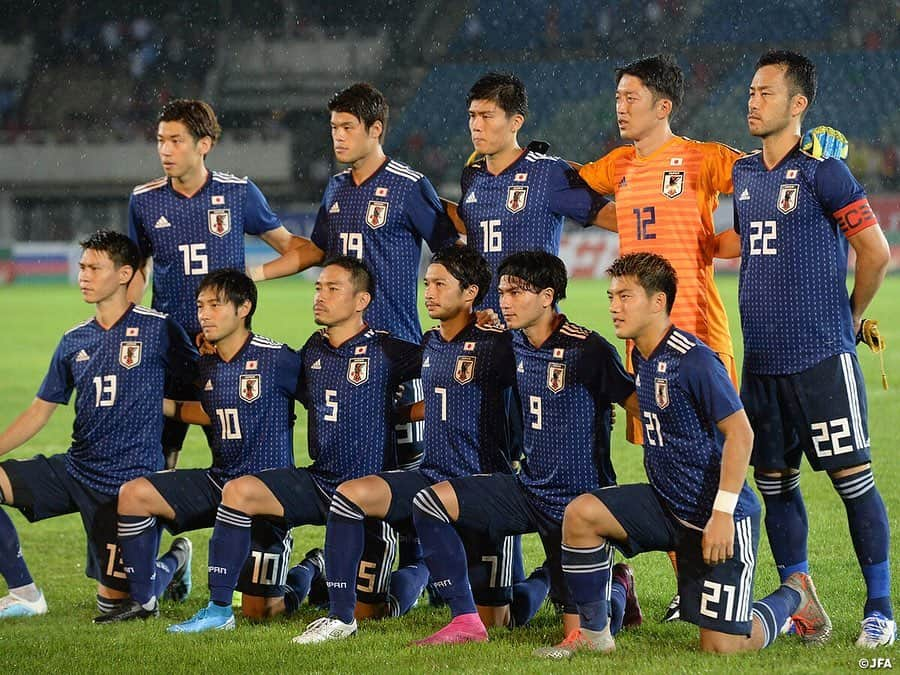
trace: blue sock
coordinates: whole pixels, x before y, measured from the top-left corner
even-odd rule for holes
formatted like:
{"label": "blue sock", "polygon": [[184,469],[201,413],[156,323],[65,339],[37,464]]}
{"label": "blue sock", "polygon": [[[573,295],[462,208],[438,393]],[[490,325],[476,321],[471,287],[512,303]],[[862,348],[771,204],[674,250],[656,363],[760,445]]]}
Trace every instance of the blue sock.
{"label": "blue sock", "polygon": [[156,561],[156,575],[154,585],[154,595],[158,598],[162,596],[173,577],[179,563],[175,555],[171,553],[166,553]]}
{"label": "blue sock", "polygon": [[467,559],[461,539],[451,523],[445,508],[431,488],[425,488],[416,495],[413,501],[413,522],[420,539],[426,563],[431,572],[432,582],[450,608],[453,617],[477,612],[468,576]]}
{"label": "blue sock", "polygon": [[752,616],[758,618],[763,627],[764,633],[764,643],[762,648],[770,646],[776,639],[792,615],[798,608],[800,601],[800,594],[788,587],[782,585],[776,591],[753,604]]}
{"label": "blue sock", "polygon": [[390,579],[390,588],[388,600],[389,608],[389,616],[394,617],[402,616],[411,610],[424,590],[429,578],[429,571],[424,561],[416,564],[402,567],[392,573]]}
{"label": "blue sock", "polygon": [[281,588],[284,593],[285,614],[289,616],[297,610],[307,596],[312,583],[319,571],[315,565],[308,560],[304,561],[290,568],[287,573],[285,585]]}
{"label": "blue sock", "polygon": [[29,571],[21,550],[19,539],[14,525],[5,510],[0,509],[0,573],[6,581],[10,589],[29,585],[33,583],[33,579]]}
{"label": "blue sock", "polygon": [[156,600],[155,584],[157,572],[156,565],[156,556],[158,549],[159,534],[156,517],[150,516],[136,516],[119,514],[117,532],[122,557],[129,583],[130,595],[132,599],[145,606]]}
{"label": "blue sock", "polygon": [[617,580],[613,580],[611,584],[610,605],[610,631],[612,635],[618,634],[622,627],[624,617],[627,591],[625,586]]}
{"label": "blue sock", "polygon": [[356,588],[357,574],[365,543],[364,513],[359,507],[341,493],[334,492],[326,525],[325,548],[326,574],[330,606],[330,615],[346,623],[352,622],[356,603]]}
{"label": "blue sock", "polygon": [[[550,584],[549,572],[542,566],[535,569],[527,579],[518,582],[514,582],[512,590],[513,596],[510,608],[511,614],[511,627],[526,625],[535,615],[548,595]],[[517,536],[516,539],[520,541],[521,537]]]}
{"label": "blue sock", "polygon": [[608,599],[610,591],[610,584],[612,560],[612,548],[607,542],[597,547],[579,548],[561,545],[561,564],[572,598],[577,606],[581,627],[597,631],[603,630],[608,624]]}
{"label": "blue sock", "polygon": [[758,474],[754,475],[757,487],[762,495],[765,506],[765,526],[774,560],[782,583],[792,574],[796,572],[809,573],[807,546],[808,532],[808,520],[802,495],[799,488],[800,473],[782,477],[769,477]]}
{"label": "blue sock", "polygon": [[870,468],[861,472],[840,478],[832,478],[833,485],[843,501],[846,509],[851,537],[859,564],[866,582],[867,598],[864,612],[866,617],[876,610],[891,620],[893,616],[890,595],[889,543],[890,539],[889,524],[885,507]]}
{"label": "blue sock", "polygon": [[241,571],[250,553],[251,547],[251,529],[252,519],[247,514],[220,503],[217,511],[214,529],[209,543],[208,564],[208,583],[210,591],[210,600],[217,606],[231,606],[234,591]]}

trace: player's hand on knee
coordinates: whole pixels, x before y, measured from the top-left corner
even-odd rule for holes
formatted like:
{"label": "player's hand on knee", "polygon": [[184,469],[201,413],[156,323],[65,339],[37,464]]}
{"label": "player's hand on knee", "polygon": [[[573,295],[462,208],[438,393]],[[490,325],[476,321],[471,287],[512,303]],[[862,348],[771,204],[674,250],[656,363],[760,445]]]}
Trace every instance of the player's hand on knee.
{"label": "player's hand on knee", "polygon": [[206,340],[202,332],[200,332],[195,337],[195,343],[201,355],[210,355],[216,353],[216,346]]}
{"label": "player's hand on knee", "polygon": [[734,533],[735,529],[733,515],[714,510],[703,532],[702,543],[703,558],[705,563],[709,565],[717,565],[733,557]]}
{"label": "player's hand on knee", "polygon": [[504,327],[497,313],[490,308],[475,311],[476,317],[476,325],[484,327]]}

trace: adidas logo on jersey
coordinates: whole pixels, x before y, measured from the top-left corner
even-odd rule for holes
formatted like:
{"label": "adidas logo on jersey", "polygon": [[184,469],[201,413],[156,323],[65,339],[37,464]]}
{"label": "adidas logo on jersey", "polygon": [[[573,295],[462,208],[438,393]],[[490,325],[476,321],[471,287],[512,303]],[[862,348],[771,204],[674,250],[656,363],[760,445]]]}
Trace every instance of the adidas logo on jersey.
{"label": "adidas logo on jersey", "polygon": [[171,227],[171,223],[164,217],[166,216],[161,216],[156,222],[154,226],[157,229],[166,228]]}
{"label": "adidas logo on jersey", "polygon": [[473,192],[469,193],[464,202],[464,203],[468,204],[472,204],[477,203],[477,199],[474,190]]}
{"label": "adidas logo on jersey", "polygon": [[317,359],[310,367],[311,370],[321,370],[322,366],[321,365],[321,360]]}
{"label": "adidas logo on jersey", "polygon": [[207,381],[204,387],[204,391],[211,391],[213,390],[213,386],[211,380],[207,380]]}
{"label": "adidas logo on jersey", "polygon": [[340,208],[338,202],[336,202],[329,208],[329,213],[333,214],[340,213]]}
{"label": "adidas logo on jersey", "polygon": [[75,359],[76,362],[83,362],[89,360],[89,356],[86,352],[86,351],[82,349],[78,353]]}
{"label": "adidas logo on jersey", "polygon": [[524,366],[522,361],[520,361],[517,366],[517,372],[522,373],[524,373]]}
{"label": "adidas logo on jersey", "polygon": [[750,195],[748,189],[745,188],[741,194],[739,198],[739,201],[746,201],[750,199]]}
{"label": "adidas logo on jersey", "polygon": [[429,358],[427,355],[422,364],[422,367],[425,368],[430,367],[430,356]]}

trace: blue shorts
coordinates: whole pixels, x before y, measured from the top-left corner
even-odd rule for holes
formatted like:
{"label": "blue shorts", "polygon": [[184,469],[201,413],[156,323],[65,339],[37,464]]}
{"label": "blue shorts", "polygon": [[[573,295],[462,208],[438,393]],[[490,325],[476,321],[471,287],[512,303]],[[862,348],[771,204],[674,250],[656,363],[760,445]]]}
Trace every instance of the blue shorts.
{"label": "blue shorts", "polygon": [[[394,433],[396,452],[396,468],[404,470],[416,469],[420,464],[424,453],[424,421],[400,423],[394,426]],[[403,383],[401,392],[396,402],[397,406],[410,405],[424,399],[424,393],[421,379],[416,379]]]}
{"label": "blue shorts", "polygon": [[8,476],[13,492],[13,502],[8,505],[19,510],[31,523],[76,512],[80,513],[87,538],[86,575],[111,589],[127,592],[129,587],[123,564],[118,552],[117,525],[117,497],[99,492],[74,479],[67,471],[65,453],[49,456],[39,455],[27,460],[7,460],[0,465]]}
{"label": "blue shorts", "polygon": [[[330,497],[320,486],[307,468],[283,468],[264,471],[253,475],[263,482],[281,504],[284,510],[284,521],[288,528],[303,525],[325,525],[330,507]],[[398,544],[396,532],[383,521],[376,519],[365,519],[365,538],[364,549],[358,570],[357,583],[358,598],[365,603],[380,604],[387,601],[390,578]]]}
{"label": "blue shorts", "polygon": [[561,569],[560,549],[561,543],[561,523],[538,509],[531,503],[517,478],[513,474],[496,473],[449,479],[458,499],[460,514],[456,524],[460,529],[483,535],[488,541],[503,542],[505,538],[532,532],[539,533],[546,556],[546,564],[550,579],[550,599],[566,613],[576,613],[577,609],[571,597]]}
{"label": "blue shorts", "polygon": [[652,487],[646,484],[633,484],[600,489],[590,493],[606,506],[629,536],[624,542],[609,541],[628,557],[648,551],[676,551],[678,563],[678,589],[681,601],[681,618],[702,628],[735,635],[751,635],[753,591],[759,533],[759,512],[735,522],[734,556],[722,564],[711,566],[704,563],[702,555],[702,532],[684,524],[672,515]]}
{"label": "blue shorts", "polygon": [[[476,604],[484,606],[504,606],[512,601],[512,576],[514,548],[511,539],[508,543],[504,538],[492,539],[461,526],[456,522],[456,527],[465,549],[470,583]],[[381,472],[377,475],[388,483],[392,494],[390,506],[385,521],[402,532],[412,531],[412,500],[418,492],[432,485],[431,481],[418,470]]]}
{"label": "blue shorts", "polygon": [[[174,533],[214,527],[218,508],[221,498],[222,487],[204,469],[184,469],[149,474],[146,478],[172,508],[176,515],[174,520],[166,522],[167,528]],[[236,588],[242,593],[257,597],[279,597],[283,595],[293,544],[290,529],[277,519],[254,518],[251,527],[251,552],[241,571]]]}
{"label": "blue shorts", "polygon": [[743,372],[741,397],[755,435],[751,462],[757,470],[798,469],[804,452],[813,470],[831,472],[869,462],[871,458],[867,418],[866,390],[856,353],[835,355],[805,371],[790,375],[759,375]]}

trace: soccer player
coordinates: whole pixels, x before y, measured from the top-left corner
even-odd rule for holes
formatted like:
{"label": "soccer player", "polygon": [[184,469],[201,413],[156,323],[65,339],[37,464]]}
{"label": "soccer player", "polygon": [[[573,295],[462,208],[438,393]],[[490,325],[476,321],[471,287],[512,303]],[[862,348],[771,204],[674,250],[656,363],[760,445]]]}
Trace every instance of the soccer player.
{"label": "soccer player", "polygon": [[[679,291],[672,315],[675,324],[696,336],[716,352],[725,365],[736,388],[738,383],[733,347],[724,306],[714,280],[713,256],[718,254],[713,212],[717,207],[719,193],[732,193],[731,169],[741,152],[719,143],[697,141],[674,135],[670,121],[681,106],[684,93],[683,73],[672,57],[658,55],[641,59],[616,69],[616,114],[621,137],[631,142],[580,168],[580,175],[595,191],[615,196],[620,254],[642,251],[663,255],[673,264],[679,276]],[[628,416],[626,424],[627,437],[632,443],[641,444],[641,420]],[[665,620],[678,619],[678,596],[667,609]],[[630,356],[633,346],[629,341],[626,348],[626,365],[630,368]],[[844,148],[827,144],[825,148],[840,153]],[[810,146],[815,137],[810,133]]]}
{"label": "soccer player", "polygon": [[557,645],[536,650],[538,657],[565,659],[580,651],[612,652],[615,646],[607,618],[608,587],[613,544],[629,557],[649,550],[678,551],[682,619],[699,625],[702,651],[724,653],[760,649],[772,643],[790,618],[821,630],[830,630],[830,623],[816,596],[811,580],[802,571],[791,575],[776,592],[751,606],[761,506],[745,481],[754,435],[727,371],[714,352],[695,337],[673,325],[670,316],[676,297],[676,271],[666,259],[651,253],[631,253],[616,260],[608,270],[610,310],[617,337],[634,340],[635,381],[644,425],[644,463],[650,483],[605,488],[580,496],[567,506],[563,523],[562,566],[579,612],[580,626]]}
{"label": "soccer player", "polygon": [[[128,585],[117,546],[115,523],[116,495],[122,483],[162,468],[161,448],[163,383],[166,375],[196,370],[196,354],[185,332],[176,322],[153,310],[130,304],[127,298],[127,287],[142,263],[137,246],[123,234],[100,230],[82,242],[78,281],[83,300],[95,306],[95,316],[67,331],[56,349],[47,374],[32,404],[0,435],[0,456],[24,444],[45,426],[59,404],[67,404],[74,388],[76,392],[72,445],[66,453],[23,460],[9,460],[0,464],[0,502],[19,510],[32,522],[75,512],[80,513],[88,539],[86,575],[98,581],[97,609],[108,612],[127,597]],[[0,509],[0,572],[9,585],[9,594],[0,599],[0,618],[40,615],[48,611],[44,596],[34,583],[20,548],[17,533],[8,515]],[[156,594],[161,594],[176,573],[183,574],[190,561],[190,543],[182,539],[158,562]]]}
{"label": "soccer player", "polygon": [[[324,328],[311,336],[301,351],[302,375],[296,394],[309,410],[309,453],[314,463],[309,467],[250,472],[225,484],[209,549],[210,603],[188,621],[170,627],[169,632],[197,632],[234,627],[231,600],[241,566],[251,552],[252,524],[267,520],[289,528],[303,524],[324,525],[333,493],[340,482],[378,471],[395,462],[392,420],[396,390],[400,383],[418,375],[421,361],[419,346],[371,329],[363,319],[374,292],[373,279],[366,265],[356,258],[344,256],[327,261],[317,281],[314,308],[315,321]],[[393,554],[393,533],[373,524],[369,532],[366,551],[359,582],[368,590],[362,595],[372,604],[385,601]],[[307,573],[302,589],[282,594],[267,608],[266,615],[295,610],[312,582]],[[424,566],[412,572],[413,582],[396,602],[403,613],[413,605],[428,578]],[[357,567],[349,584],[357,585]]]}
{"label": "soccer player", "polygon": [[[753,460],[756,481],[766,505],[766,530],[781,578],[798,571],[808,572],[807,549],[808,522],[799,484],[799,466],[804,453],[814,471],[826,471],[846,507],[851,537],[867,590],[862,629],[856,645],[869,648],[893,643],[896,633],[890,595],[889,528],[886,510],[873,478],[865,387],[855,350],[862,317],[882,282],[890,256],[889,247],[862,188],[842,161],[814,159],[799,148],[801,122],[816,95],[816,66],[804,56],[790,51],[773,51],[759,59],[750,88],[747,117],[750,134],[762,139],[763,150],[737,161],[734,166],[735,226],[741,241],[739,300],[745,349],[741,395],[755,433]],[[849,243],[856,255],[853,289],[848,297],[846,282]]]}
{"label": "soccer player", "polygon": [[[333,498],[327,524],[325,556],[330,600],[330,614],[312,623],[294,641],[305,645],[354,635],[358,626],[353,614],[357,596],[352,585],[361,553],[365,518],[377,518],[404,532],[412,526],[413,496],[423,488],[450,477],[497,471],[509,472],[510,431],[506,409],[515,377],[510,335],[500,329],[477,326],[473,309],[486,292],[492,276],[485,260],[470,248],[450,246],[434,254],[425,276],[425,301],[429,316],[440,321],[440,325],[426,333],[423,343],[422,377],[425,394],[424,404],[417,404],[412,415],[425,417],[425,454],[418,470],[384,472],[340,485]],[[477,597],[485,612],[500,621],[507,619],[511,579],[510,547],[501,537],[469,537],[469,564],[477,576],[475,584]],[[546,593],[546,584],[537,579],[530,587],[536,594],[531,609],[523,609],[523,622],[539,607]],[[520,605],[528,605],[527,588]]]}
{"label": "soccer player", "polygon": [[[513,253],[499,267],[500,304],[505,321],[512,331],[517,383],[524,423],[523,440],[525,457],[520,474],[500,473],[454,477],[421,490],[414,499],[413,517],[434,583],[452,610],[453,619],[447,626],[417,644],[434,645],[488,640],[485,627],[475,611],[465,557],[457,529],[499,537],[537,531],[542,538],[551,583],[550,598],[563,608],[566,632],[577,627],[577,614],[563,579],[560,559],[561,523],[565,506],[582,492],[616,484],[610,457],[610,427],[613,401],[637,411],[633,380],[625,371],[614,348],[599,335],[574,324],[558,311],[558,303],[564,298],[567,282],[565,265],[559,258],[543,251]],[[614,609],[616,623],[621,624],[625,607],[623,602]],[[636,623],[639,610],[634,606],[632,616]],[[620,599],[630,589],[623,587]]]}
{"label": "soccer player", "polygon": [[[158,603],[153,589],[156,572],[152,563],[161,523],[175,533],[212,526],[216,519],[223,485],[233,478],[264,469],[291,466],[293,462],[292,433],[294,396],[300,371],[300,356],[286,346],[251,333],[251,321],[257,305],[256,284],[242,272],[224,267],[205,276],[197,289],[197,313],[204,339],[216,348],[214,353],[202,355],[199,364],[199,401],[164,401],[166,415],[184,421],[210,426],[214,464],[208,469],[186,469],[154,473],[125,483],[118,492],[118,536],[130,588],[130,600],[115,611],[95,618],[95,624],[158,617]],[[286,577],[291,548],[290,532],[276,524],[264,522],[255,527],[253,554],[242,559],[243,573],[239,588],[245,595],[244,611],[260,615],[269,598],[279,596]]]}
{"label": "soccer player", "polygon": [[[203,101],[176,99],[166,104],[158,115],[157,148],[165,175],[133,189],[129,205],[129,231],[148,263],[133,280],[129,297],[135,302],[140,302],[151,267],[153,271],[152,308],[170,315],[184,327],[193,339],[200,331],[195,303],[198,286],[207,273],[222,268],[245,269],[244,234],[257,235],[280,254],[279,258],[249,271],[254,280],[270,279],[291,274],[319,261],[318,253],[308,240],[293,235],[281,224],[257,186],[249,179],[206,169],[206,157],[220,138],[221,129],[211,106]],[[168,466],[174,466],[188,427],[174,420],[167,420],[163,440]],[[193,391],[190,383],[181,382],[168,392],[171,398],[187,398]]]}
{"label": "soccer player", "polygon": [[[526,88],[519,78],[509,74],[487,73],[474,84],[467,95],[470,132],[475,151],[484,156],[465,168],[461,177],[461,195],[457,210],[467,233],[467,244],[483,254],[494,273],[505,257],[518,251],[541,250],[558,255],[564,219],[568,217],[586,226],[596,224],[607,229],[615,229],[616,209],[608,200],[589,189],[566,160],[523,149],[518,144],[518,132],[529,114]],[[499,312],[498,292],[493,286],[483,301],[484,306]]]}

